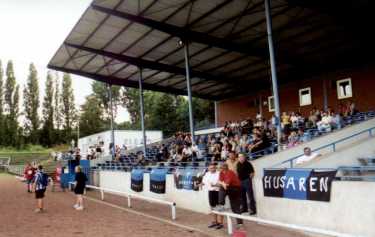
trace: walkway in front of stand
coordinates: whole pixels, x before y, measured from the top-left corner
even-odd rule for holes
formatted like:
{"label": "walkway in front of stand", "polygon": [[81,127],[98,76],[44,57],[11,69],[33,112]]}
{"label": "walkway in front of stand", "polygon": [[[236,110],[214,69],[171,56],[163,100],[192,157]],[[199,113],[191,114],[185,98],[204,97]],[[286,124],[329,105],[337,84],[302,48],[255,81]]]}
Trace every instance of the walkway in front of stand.
{"label": "walkway in front of stand", "polygon": [[[0,237],[17,237],[21,236],[36,237],[56,237],[75,236],[120,237],[124,236],[133,237],[160,236],[181,237],[228,236],[225,230],[211,230],[206,227],[210,221],[210,217],[181,209],[177,209],[177,221],[170,221],[170,208],[164,206],[136,200],[132,201],[133,209],[125,208],[126,199],[117,196],[107,195],[105,203],[97,199],[98,194],[90,191],[86,200],[86,211],[77,211],[72,208],[74,197],[70,192],[46,192],[46,212],[41,214],[34,213],[35,203],[34,195],[26,192],[25,184],[11,176],[0,175]],[[282,229],[246,222],[245,227],[248,237],[304,237],[307,235]]]}

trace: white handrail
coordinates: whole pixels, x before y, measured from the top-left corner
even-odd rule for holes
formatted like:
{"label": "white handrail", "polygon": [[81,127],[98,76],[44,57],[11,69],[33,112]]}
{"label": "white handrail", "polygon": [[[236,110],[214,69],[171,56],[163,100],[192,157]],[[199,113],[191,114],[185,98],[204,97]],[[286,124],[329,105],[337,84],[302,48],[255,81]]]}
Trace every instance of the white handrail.
{"label": "white handrail", "polygon": [[226,216],[227,218],[228,230],[228,234],[232,234],[233,233],[233,229],[231,217],[249,221],[253,221],[259,223],[267,224],[286,228],[301,231],[318,234],[329,236],[338,237],[362,237],[358,235],[353,235],[341,233],[333,231],[316,228],[298,225],[293,224],[289,224],[275,221],[267,220],[256,217],[248,216],[241,215],[229,212],[224,212],[212,211],[212,213],[219,215]]}
{"label": "white handrail", "polygon": [[[172,220],[176,220],[176,203],[174,202],[167,201],[154,198],[131,193],[124,192],[116,190],[105,188],[90,185],[86,185],[86,188],[95,189],[100,191],[101,195],[101,200],[104,200],[104,194],[105,192],[115,194],[122,196],[127,197],[128,203],[128,207],[130,208],[132,207],[131,202],[131,198],[138,199],[140,199],[152,202],[170,206],[171,208],[171,214]],[[69,182],[69,188],[70,190],[73,184],[74,186],[74,182]]]}

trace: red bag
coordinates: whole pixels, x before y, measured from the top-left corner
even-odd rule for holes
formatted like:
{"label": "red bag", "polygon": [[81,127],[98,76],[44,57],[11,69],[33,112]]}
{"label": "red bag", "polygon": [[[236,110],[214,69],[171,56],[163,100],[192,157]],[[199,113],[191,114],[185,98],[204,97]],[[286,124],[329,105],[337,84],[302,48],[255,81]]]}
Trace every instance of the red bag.
{"label": "red bag", "polygon": [[245,231],[239,231],[237,230],[233,232],[232,237],[246,237],[247,236]]}

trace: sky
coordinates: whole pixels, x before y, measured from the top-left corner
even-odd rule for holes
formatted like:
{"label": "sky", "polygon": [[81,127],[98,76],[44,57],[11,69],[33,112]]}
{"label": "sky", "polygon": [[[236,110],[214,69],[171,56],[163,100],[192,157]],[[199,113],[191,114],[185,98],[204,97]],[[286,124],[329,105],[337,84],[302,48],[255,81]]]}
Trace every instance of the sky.
{"label": "sky", "polygon": [[[21,87],[26,83],[29,65],[33,61],[38,71],[38,76],[40,84],[40,88],[41,100],[44,93],[46,75],[48,71],[47,64],[72,29],[92,0],[0,0],[0,56],[4,69],[7,61],[12,60],[14,65],[17,82]],[[92,80],[90,79],[72,75],[74,93],[77,107],[85,102],[85,97],[91,93],[91,86]],[[129,115],[125,109],[119,109],[116,122],[129,121]]]}

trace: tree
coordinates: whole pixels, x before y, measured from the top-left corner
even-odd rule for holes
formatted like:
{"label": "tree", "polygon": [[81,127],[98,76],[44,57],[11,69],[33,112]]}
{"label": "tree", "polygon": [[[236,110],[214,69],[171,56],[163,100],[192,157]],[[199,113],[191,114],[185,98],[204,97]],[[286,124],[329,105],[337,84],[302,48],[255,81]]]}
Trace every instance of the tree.
{"label": "tree", "polygon": [[5,119],[3,106],[4,100],[3,101],[4,96],[3,85],[3,79],[4,73],[1,60],[0,61],[0,146],[4,144],[3,141],[4,141],[3,136],[4,138],[5,123]]}
{"label": "tree", "polygon": [[25,86],[23,95],[24,97],[24,104],[26,121],[25,122],[25,133],[29,134],[30,142],[33,144],[37,144],[39,139],[38,134],[39,125],[40,123],[38,114],[39,102],[39,87],[38,82],[37,71],[34,64],[30,64],[29,71],[29,77],[28,75],[26,86]]}
{"label": "tree", "polygon": [[107,128],[107,122],[104,118],[104,110],[99,99],[94,95],[88,95],[85,102],[81,107],[81,113],[79,121],[80,135],[82,136],[86,136],[95,133],[103,131]]}
{"label": "tree", "polygon": [[55,84],[54,102],[54,116],[55,126],[56,130],[60,130],[62,128],[62,124],[61,107],[61,99],[60,86],[60,82],[58,73],[56,71],[55,78]]}
{"label": "tree", "polygon": [[49,147],[55,143],[54,130],[54,109],[53,105],[54,95],[54,82],[52,76],[50,72],[48,72],[46,82],[45,89],[45,93],[43,103],[43,125],[41,133],[41,144]]}
{"label": "tree", "polygon": [[[98,81],[94,81],[92,84],[92,88],[93,94],[98,100],[100,104],[105,110],[106,115],[109,119],[110,115],[110,100],[109,95],[108,84],[103,83]],[[113,110],[114,118],[116,117],[117,113],[118,104],[120,104],[120,94],[121,94],[120,90],[120,86],[111,86],[112,99],[113,105]]]}
{"label": "tree", "polygon": [[7,65],[6,72],[5,94],[4,101],[4,108],[6,112],[6,127],[4,136],[6,145],[15,146],[17,145],[18,135],[18,120],[17,122],[19,110],[18,106],[19,98],[19,87],[16,83],[12,61],[9,61]]}
{"label": "tree", "polygon": [[71,78],[69,74],[64,73],[63,77],[62,86],[62,91],[61,95],[62,99],[62,116],[63,120],[64,138],[65,143],[69,143],[70,141],[73,137],[72,130],[76,117],[76,113],[74,99],[73,91],[72,86],[72,82]]}

